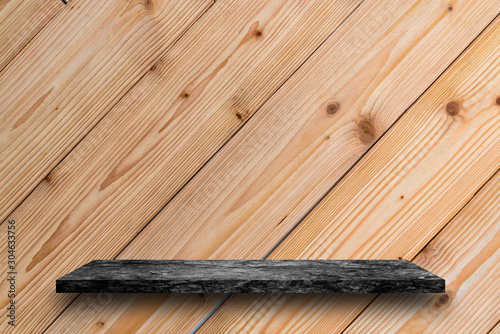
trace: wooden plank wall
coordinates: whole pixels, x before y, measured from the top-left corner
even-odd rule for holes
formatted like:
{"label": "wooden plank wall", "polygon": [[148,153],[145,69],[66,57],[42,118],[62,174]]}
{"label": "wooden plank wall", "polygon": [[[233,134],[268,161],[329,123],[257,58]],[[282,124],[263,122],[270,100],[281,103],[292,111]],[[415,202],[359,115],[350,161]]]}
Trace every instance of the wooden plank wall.
{"label": "wooden plank wall", "polygon": [[63,1],[45,0],[35,0],[29,1],[17,0],[1,1],[0,4],[0,73],[4,68],[28,43],[64,6]]}
{"label": "wooden plank wall", "polygon": [[[427,92],[404,115],[391,129],[278,247],[267,259],[314,259],[347,258],[382,259],[394,258],[413,259],[500,167],[500,106],[495,102],[500,94],[500,45],[497,41],[500,34],[500,19],[497,19]],[[313,295],[308,297],[289,295],[240,295],[231,298],[210,318],[200,332],[209,333],[227,330],[233,332],[250,329],[262,332],[269,329],[287,332],[299,332],[304,328],[316,332],[344,330],[368,305],[375,296]],[[453,281],[446,288],[457,303],[464,303],[458,282]],[[500,319],[498,310],[491,310],[493,324]],[[458,110],[448,108],[451,101],[461,101]],[[498,279],[498,271],[494,271],[492,275]],[[492,260],[493,269],[499,263]],[[492,245],[495,253],[499,250]]]}
{"label": "wooden plank wall", "polygon": [[199,1],[195,0],[180,2],[174,0],[156,1],[147,6],[139,2],[94,0],[90,1],[74,0],[62,9],[58,14],[5,68],[0,78],[0,115],[3,121],[0,127],[0,148],[2,155],[0,162],[0,216],[2,220],[42,181],[57,164],[137,81],[157,62],[160,57],[205,9],[211,4],[210,0]]}
{"label": "wooden plank wall", "polygon": [[[304,65],[258,112],[238,133],[188,184],[123,252],[118,258],[261,258],[328,189],[441,73],[499,12],[485,3],[459,2],[451,11],[436,0],[431,11],[428,4],[402,2],[398,3],[364,2]],[[139,296],[79,297],[48,331],[57,332],[82,323],[84,327],[114,332],[132,326],[143,331],[166,330],[189,331],[222,299],[219,295],[185,297],[173,296],[155,297],[153,304],[148,297]],[[371,137],[365,134],[367,118],[375,118],[376,133]],[[332,116],[325,112],[327,106],[336,102],[343,108]],[[475,13],[479,16],[471,20],[465,13]],[[482,26],[476,25],[480,17],[485,18]],[[392,13],[379,22],[382,13]],[[353,48],[352,40],[363,40]],[[361,76],[369,69],[372,77]],[[434,12],[435,16],[425,16],[424,12]],[[248,142],[244,138],[255,138],[257,142]],[[358,22],[372,22],[363,27]],[[401,87],[405,87],[406,94],[401,94]],[[372,11],[376,4],[380,11]],[[422,79],[422,71],[429,75]],[[394,41],[405,41],[405,46]],[[385,98],[378,99],[382,91]],[[410,25],[416,29],[408,31]]]}
{"label": "wooden plank wall", "polygon": [[[50,324],[76,296],[53,294],[55,279],[93,259],[116,256],[141,229],[189,179],[244,123],[337,27],[359,2],[330,2],[300,3],[293,1],[256,1],[250,2],[222,1],[213,5],[194,25],[121,100],[8,218],[19,222],[18,234],[20,239],[32,246],[23,248],[18,254],[18,270],[20,278],[18,297],[20,305],[31,305],[23,310],[25,330],[36,330]],[[9,301],[3,296],[3,304]],[[219,20],[219,25],[210,24]]]}
{"label": "wooden plank wall", "polygon": [[491,334],[496,334],[500,333],[500,322],[488,333]]}
{"label": "wooden plank wall", "polygon": [[439,333],[487,333],[500,319],[500,280],[498,276],[500,268],[500,171],[494,176],[473,198],[416,257],[413,262],[428,269],[447,280],[447,293],[438,295],[424,294],[418,296],[380,295],[350,324],[345,333],[383,333],[388,332]]}
{"label": "wooden plank wall", "polygon": [[[486,332],[500,320],[499,309],[488,307],[499,294],[487,293],[486,283],[498,284],[498,198],[500,158],[499,21],[500,8],[495,1],[371,0],[298,2],[285,0],[121,1],[13,1],[0,8],[0,29],[7,32],[0,40],[0,87],[0,187],[0,233],[6,234],[7,220],[18,222],[18,326],[14,328],[2,321],[1,332],[73,333],[78,332],[188,332],[200,325],[199,332],[343,332],[469,329]],[[93,259],[260,258],[406,258],[448,278],[447,294],[404,299],[385,296],[260,295],[256,296],[191,295],[55,295],[55,279]],[[7,293],[0,294],[1,316],[6,317]],[[6,279],[1,279],[1,292],[7,288]],[[483,311],[466,313],[481,306]],[[458,248],[467,241],[469,249]]]}

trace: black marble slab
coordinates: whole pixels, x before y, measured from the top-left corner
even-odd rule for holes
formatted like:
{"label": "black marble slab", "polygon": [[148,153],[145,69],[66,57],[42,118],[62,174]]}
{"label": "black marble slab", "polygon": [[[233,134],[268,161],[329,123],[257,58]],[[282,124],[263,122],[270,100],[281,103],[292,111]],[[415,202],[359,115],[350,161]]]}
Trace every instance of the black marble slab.
{"label": "black marble slab", "polygon": [[445,280],[408,261],[402,260],[95,260],[56,280],[56,293],[100,293],[104,292],[121,293],[340,293],[445,293]]}

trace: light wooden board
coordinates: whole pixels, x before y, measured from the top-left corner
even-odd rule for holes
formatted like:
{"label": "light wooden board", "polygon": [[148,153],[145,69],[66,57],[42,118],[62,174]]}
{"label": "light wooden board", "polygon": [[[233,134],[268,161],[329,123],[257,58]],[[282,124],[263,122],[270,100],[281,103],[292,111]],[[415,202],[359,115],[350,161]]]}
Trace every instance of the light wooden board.
{"label": "light wooden board", "polygon": [[[457,2],[451,12],[439,1],[420,3],[367,1],[346,22],[242,129],[172,201],[119,258],[251,258],[261,258],[308,209],[394,121],[468,44],[497,13],[495,6],[484,3]],[[210,296],[173,297],[166,299],[155,298],[155,304],[146,309],[144,298],[116,296],[102,302],[91,296],[82,296],[56,322],[50,331],[57,332],[78,323],[86,328],[93,328],[103,320],[102,328],[118,330],[136,323],[143,330],[173,330],[182,332],[191,330],[220,299]],[[373,139],[363,135],[360,141],[358,122],[368,116],[376,119],[377,131]],[[326,105],[339,100],[343,108],[333,117],[325,116]],[[359,22],[369,22],[365,27]],[[289,217],[279,222],[293,210]]]}
{"label": "light wooden board", "polygon": [[[275,259],[411,259],[420,251],[500,167],[500,105],[496,103],[500,92],[500,45],[497,40],[500,35],[500,17],[470,47],[404,115],[390,130],[318,205],[268,258]],[[337,333],[345,329],[375,296],[315,295],[306,298],[284,295],[232,296],[202,327],[200,333],[253,331],[258,332],[269,330],[291,333],[300,332],[305,328],[314,333]],[[448,103],[459,100],[460,106],[457,110]]]}
{"label": "light wooden board", "polygon": [[15,56],[64,6],[63,2],[59,0],[33,0],[29,1],[17,0],[5,0],[0,2],[0,72]]}
{"label": "light wooden board", "polygon": [[446,279],[447,285],[445,294],[421,294],[410,297],[391,294],[378,296],[369,306],[347,329],[346,333],[487,333],[500,319],[500,173],[499,171],[460,213],[419,253],[414,262]]}
{"label": "light wooden board", "polygon": [[210,0],[194,0],[186,1],[168,0],[150,1],[74,0],[63,8],[60,12],[16,57],[4,70],[0,78],[0,153],[0,220],[4,219],[56,165],[74,146],[151,67],[171,45],[210,4]]}
{"label": "light wooden board", "polygon": [[[18,222],[18,237],[24,244],[18,255],[19,289],[18,298],[20,307],[31,306],[18,310],[22,315],[20,329],[44,329],[76,296],[55,296],[55,279],[93,259],[114,257],[189,179],[244,123],[337,27],[359,2],[355,1],[339,2],[323,1],[309,2],[260,0],[256,1],[217,1],[161,59],[156,65],[105,117],[9,217]],[[7,303],[6,296],[1,296],[3,305]]]}

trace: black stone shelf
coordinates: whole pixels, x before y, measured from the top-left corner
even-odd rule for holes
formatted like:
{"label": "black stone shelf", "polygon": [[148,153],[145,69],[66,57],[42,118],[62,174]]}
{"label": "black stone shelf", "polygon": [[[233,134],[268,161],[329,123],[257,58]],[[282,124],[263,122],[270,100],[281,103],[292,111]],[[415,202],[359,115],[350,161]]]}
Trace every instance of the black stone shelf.
{"label": "black stone shelf", "polygon": [[441,293],[445,292],[445,280],[408,261],[402,260],[95,260],[56,280],[56,292],[61,293],[219,293]]}

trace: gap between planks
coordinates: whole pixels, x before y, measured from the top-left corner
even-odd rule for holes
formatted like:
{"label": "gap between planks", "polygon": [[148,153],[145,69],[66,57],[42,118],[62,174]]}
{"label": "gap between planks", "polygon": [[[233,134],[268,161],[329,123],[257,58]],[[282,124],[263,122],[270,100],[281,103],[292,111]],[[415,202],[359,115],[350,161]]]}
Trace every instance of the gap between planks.
{"label": "gap between planks", "polygon": [[[78,140],[68,151],[55,165],[48,173],[47,176],[42,179],[34,186],[32,190],[27,193],[12,210],[12,211],[7,214],[7,217],[13,214],[23,203],[44,181],[49,182],[51,181],[51,177],[53,173],[64,160],[70,155],[74,148],[81,144],[85,140],[86,136],[96,129],[100,123],[104,120],[110,111],[123,100],[125,96],[130,93],[139,82],[147,75],[151,69],[156,67],[161,58],[149,69],[149,71],[145,71],[137,80],[113,105],[108,111],[101,116],[93,126],[88,129],[87,133]],[[215,0],[212,0],[211,5],[206,8],[199,16],[199,17],[192,22],[183,33],[179,35],[177,39],[176,39],[165,53],[172,48],[207,11],[215,4]],[[66,1],[62,0],[63,4],[68,4],[71,0]],[[0,224],[5,223],[5,220],[2,220]],[[1,69],[0,72],[1,75]]]}
{"label": "gap between planks", "polygon": [[[63,7],[59,2],[52,0],[35,0],[29,1],[11,0],[4,4],[0,11],[0,31],[2,32],[0,38],[0,77],[3,73],[3,71],[8,65],[44,28],[48,24],[54,19]],[[8,14],[4,12],[10,10]],[[13,7],[11,11],[9,7]]]}

